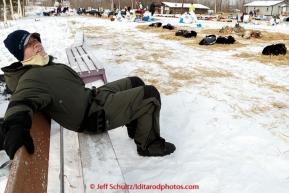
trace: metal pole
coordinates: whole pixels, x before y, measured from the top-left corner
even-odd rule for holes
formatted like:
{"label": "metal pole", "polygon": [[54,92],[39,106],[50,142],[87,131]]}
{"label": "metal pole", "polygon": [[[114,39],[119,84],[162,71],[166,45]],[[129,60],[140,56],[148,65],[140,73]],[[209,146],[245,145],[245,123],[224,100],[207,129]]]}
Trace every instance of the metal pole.
{"label": "metal pole", "polygon": [[63,128],[64,127],[60,126],[60,193],[64,193],[64,154],[63,139]]}

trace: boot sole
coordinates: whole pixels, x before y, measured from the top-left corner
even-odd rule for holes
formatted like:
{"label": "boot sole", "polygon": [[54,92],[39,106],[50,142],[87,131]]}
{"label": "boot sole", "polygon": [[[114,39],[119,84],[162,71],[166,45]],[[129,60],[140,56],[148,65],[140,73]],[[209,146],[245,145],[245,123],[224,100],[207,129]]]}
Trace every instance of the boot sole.
{"label": "boot sole", "polygon": [[169,155],[172,153],[173,153],[173,152],[166,154],[149,154],[151,153],[147,154],[142,154],[138,152],[139,157],[140,156],[147,157],[161,157]]}
{"label": "boot sole", "polygon": [[168,155],[170,155],[172,152],[173,154],[176,149],[176,148],[173,144],[173,146],[169,153],[157,154],[152,154],[147,150],[139,150],[144,152],[139,152],[138,150],[138,155],[146,157],[162,157]]}

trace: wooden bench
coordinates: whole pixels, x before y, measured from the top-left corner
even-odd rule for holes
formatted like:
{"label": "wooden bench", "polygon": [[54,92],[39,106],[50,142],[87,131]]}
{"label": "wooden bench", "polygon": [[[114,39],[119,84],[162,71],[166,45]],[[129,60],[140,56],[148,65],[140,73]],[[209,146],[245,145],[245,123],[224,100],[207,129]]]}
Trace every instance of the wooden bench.
{"label": "wooden bench", "polygon": [[[115,184],[124,185],[125,181],[123,176],[113,147],[109,136],[108,132],[106,132],[96,135],[90,135],[82,133],[78,133],[79,148],[80,152],[83,178],[87,192],[89,189],[87,185],[96,183],[95,178],[92,178],[92,176],[97,176],[97,180],[98,184],[103,184],[107,183],[107,179],[110,179],[109,184]],[[107,81],[105,71],[103,67],[94,56],[89,46],[89,41],[84,35],[82,31],[76,33],[74,41],[74,45],[70,48],[67,48],[66,51],[69,62],[69,66],[74,69],[83,80],[88,88],[92,86],[98,87],[108,82]],[[91,152],[97,152],[102,156],[102,160],[97,156],[91,154]],[[129,192],[126,190],[120,190],[117,192]],[[108,165],[110,167],[102,167]]]}
{"label": "wooden bench", "polygon": [[[32,125],[30,131],[31,136],[33,139],[35,149],[34,154],[30,155],[26,149],[23,145],[19,148],[15,154],[12,164],[6,162],[5,167],[5,174],[8,179],[6,185],[5,189],[5,193],[13,193],[36,192],[47,192],[47,184],[49,155],[50,143],[51,119],[52,118],[45,116],[42,112],[38,111],[34,113],[32,120]],[[8,95],[13,93],[7,88],[3,73],[0,75],[0,83],[5,86],[3,93],[1,90],[1,94]],[[1,101],[1,108],[8,108],[9,100]],[[0,118],[0,127],[3,122],[4,118]],[[2,165],[4,160],[0,160]],[[3,143],[4,138],[0,140]],[[6,99],[9,96],[5,96]],[[0,146],[4,145],[2,143]]]}
{"label": "wooden bench", "polygon": [[76,71],[83,80],[85,84],[86,83],[92,82],[96,80],[102,79],[107,84],[107,80],[105,75],[105,71],[103,67],[95,57],[92,53],[91,49],[89,48],[88,39],[84,36],[83,31],[80,31],[76,33],[75,37],[75,41],[74,45],[70,48],[66,48],[66,53],[68,58],[69,64],[70,67]]}
{"label": "wooden bench", "polygon": [[30,155],[26,149],[23,145],[19,148],[15,155],[10,169],[10,173],[8,179],[5,190],[5,193],[15,193],[38,192],[47,192],[48,162],[49,158],[50,136],[51,120],[50,118],[45,116],[39,111],[34,114],[32,122],[30,133],[33,139],[35,150],[34,154]]}

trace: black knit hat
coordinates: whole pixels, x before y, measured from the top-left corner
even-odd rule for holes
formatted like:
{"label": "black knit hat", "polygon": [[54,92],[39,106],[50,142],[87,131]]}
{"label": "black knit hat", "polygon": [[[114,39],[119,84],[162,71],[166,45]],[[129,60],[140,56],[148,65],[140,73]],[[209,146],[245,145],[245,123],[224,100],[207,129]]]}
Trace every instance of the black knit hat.
{"label": "black knit hat", "polygon": [[23,61],[24,55],[24,47],[28,42],[31,36],[35,37],[39,42],[41,42],[40,35],[39,33],[29,33],[28,31],[22,30],[16,30],[8,35],[6,39],[5,38],[4,43],[6,47],[12,55],[13,54],[19,61]]}

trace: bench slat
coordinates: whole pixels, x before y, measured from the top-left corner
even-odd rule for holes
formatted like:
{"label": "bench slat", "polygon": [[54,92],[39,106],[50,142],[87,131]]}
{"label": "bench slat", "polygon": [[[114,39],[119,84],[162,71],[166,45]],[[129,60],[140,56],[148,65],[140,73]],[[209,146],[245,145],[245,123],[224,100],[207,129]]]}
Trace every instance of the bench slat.
{"label": "bench slat", "polygon": [[94,71],[94,70],[98,71],[98,68],[96,68],[92,60],[91,61],[88,55],[83,55],[82,57],[84,61],[85,61],[87,66],[90,71]]}
{"label": "bench slat", "polygon": [[80,54],[79,53],[76,48],[72,48],[72,51],[79,66],[81,70],[81,72],[82,72],[88,71],[89,73],[89,70],[86,65],[82,59]]}
{"label": "bench slat", "polygon": [[94,56],[89,48],[85,43],[83,46],[84,49],[87,53],[91,59],[91,60],[98,69],[103,69],[103,67],[99,62]]}
{"label": "bench slat", "polygon": [[91,61],[89,57],[86,53],[83,47],[76,47],[76,48],[79,52],[80,53],[83,60],[90,71],[94,71],[94,70],[98,71],[97,67],[94,65],[93,61]]}
{"label": "bench slat", "polygon": [[[85,84],[86,83],[100,79],[103,79],[104,83],[107,83],[106,75],[105,74],[105,70],[93,54],[89,46],[88,42],[89,40],[83,35],[83,31],[82,30],[83,45],[75,46],[76,44],[71,48],[67,48],[66,51],[69,62],[69,66],[74,69],[83,80]],[[77,32],[75,39],[76,42],[78,40],[76,39],[81,39],[79,34],[82,34]]]}
{"label": "bench slat", "polygon": [[67,53],[68,60],[70,67],[78,73],[81,72],[81,71],[78,65],[75,61],[75,59],[72,52],[70,48],[67,48],[66,51],[66,55]]}
{"label": "bench slat", "polygon": [[77,46],[79,47],[75,47],[81,56],[86,54],[86,53],[83,48],[82,46]]}

